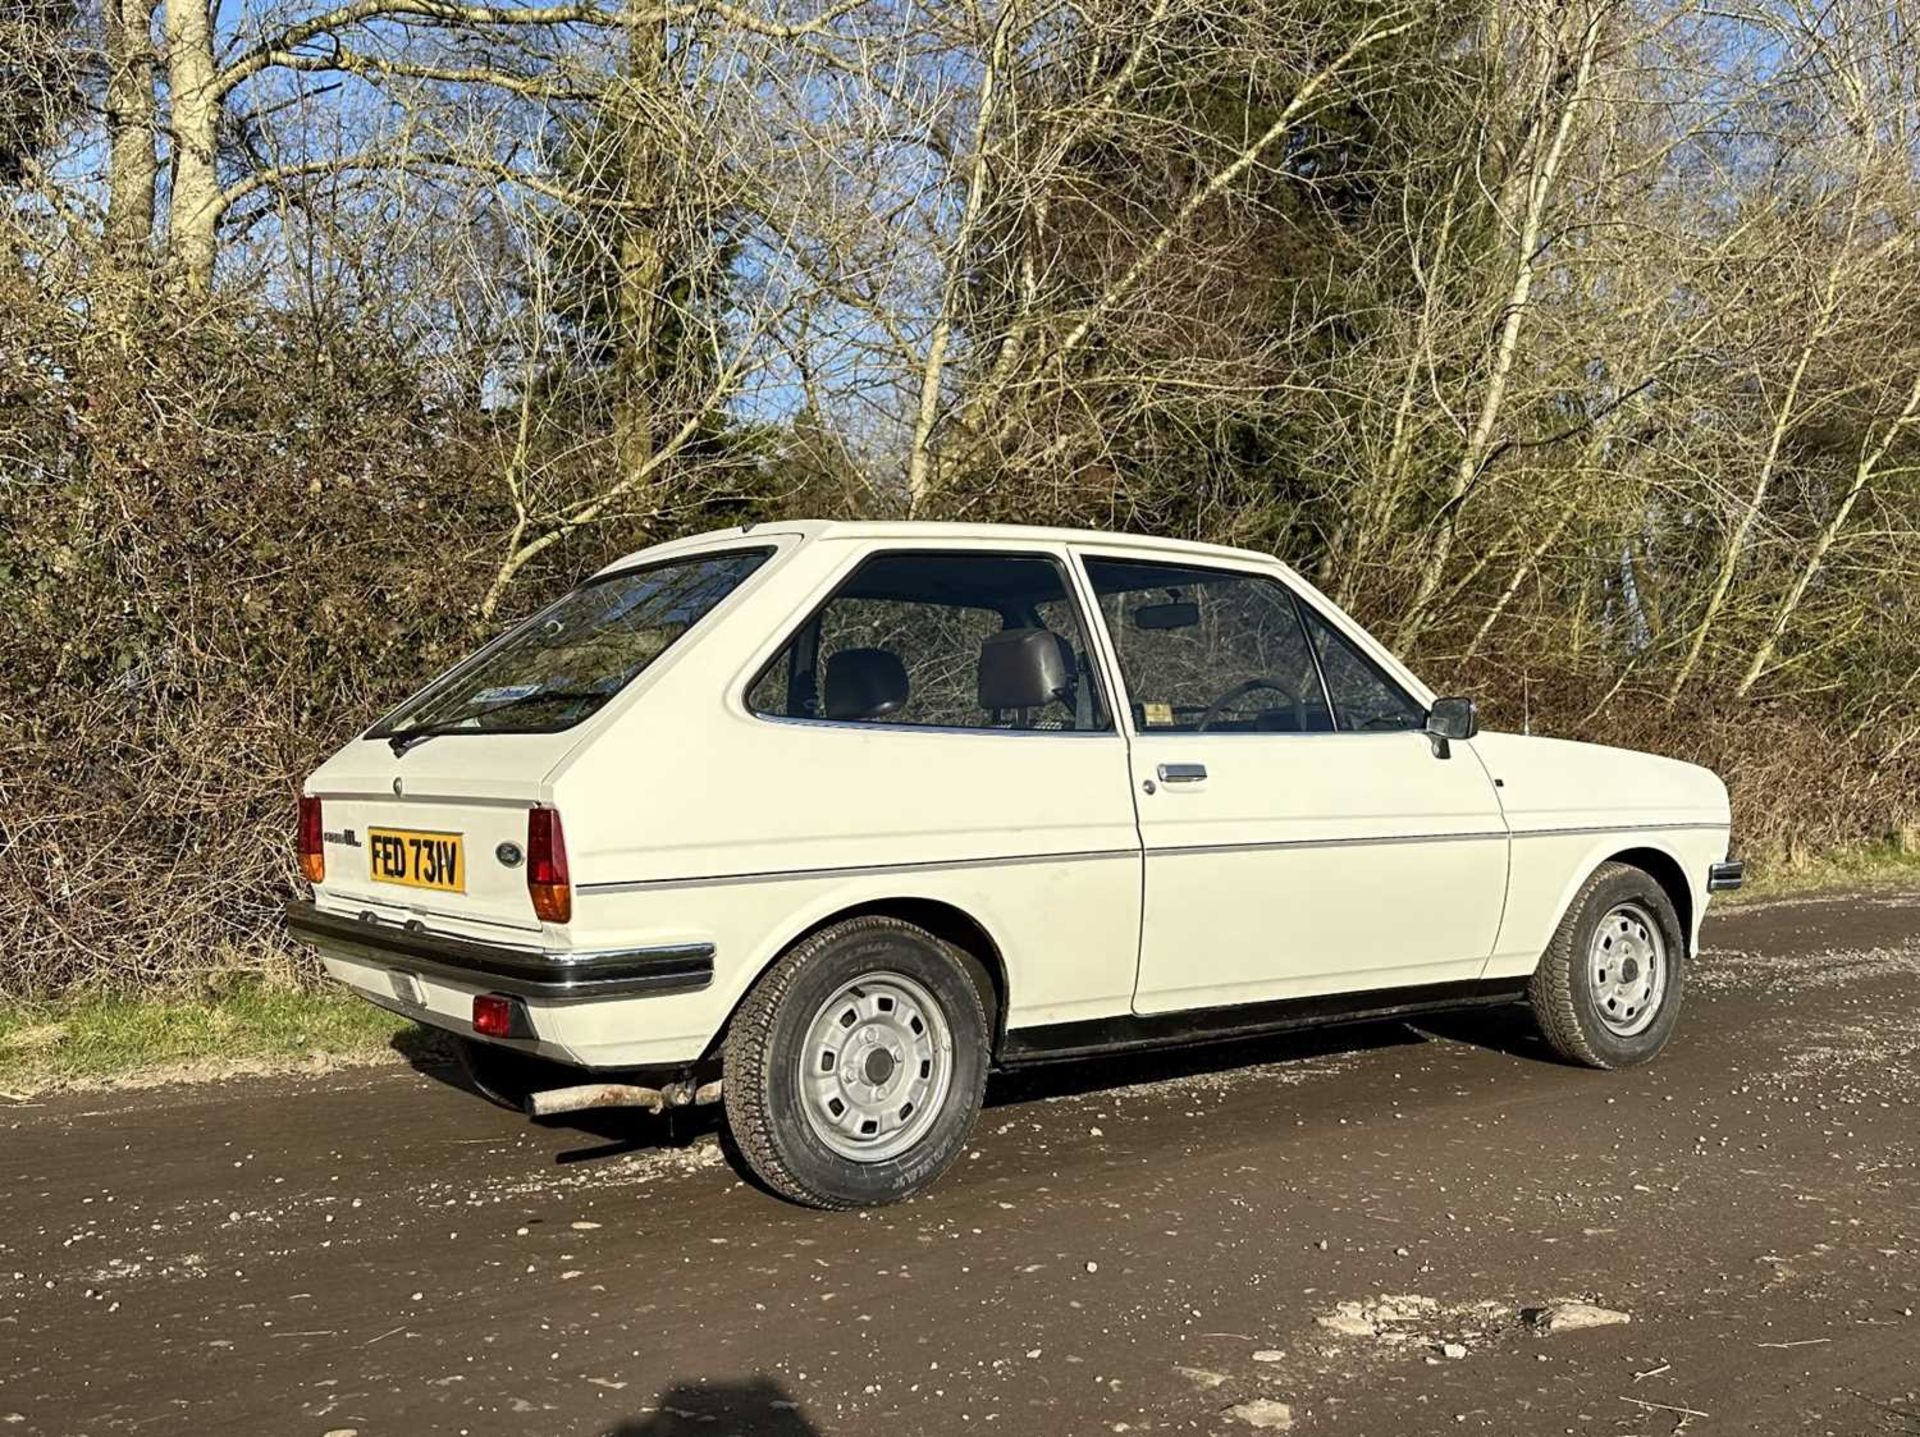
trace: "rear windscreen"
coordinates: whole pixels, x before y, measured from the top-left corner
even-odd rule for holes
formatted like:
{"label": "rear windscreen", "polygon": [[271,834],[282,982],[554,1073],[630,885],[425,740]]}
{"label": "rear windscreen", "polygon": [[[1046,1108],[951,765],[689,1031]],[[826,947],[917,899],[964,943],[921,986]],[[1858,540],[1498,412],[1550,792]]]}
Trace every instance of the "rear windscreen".
{"label": "rear windscreen", "polygon": [[553,732],[572,726],[600,708],[760,566],[774,551],[761,547],[668,560],[595,579],[541,611],[394,711],[366,736],[377,740],[428,732]]}

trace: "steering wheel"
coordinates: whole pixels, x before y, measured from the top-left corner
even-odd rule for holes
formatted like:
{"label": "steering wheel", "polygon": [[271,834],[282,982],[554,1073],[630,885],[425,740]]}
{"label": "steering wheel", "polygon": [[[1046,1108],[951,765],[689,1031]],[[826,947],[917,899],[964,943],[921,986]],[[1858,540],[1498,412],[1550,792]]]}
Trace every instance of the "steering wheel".
{"label": "steering wheel", "polygon": [[1279,693],[1289,701],[1293,708],[1296,731],[1304,731],[1306,727],[1304,706],[1300,695],[1284,683],[1269,677],[1254,677],[1237,684],[1211,701],[1198,721],[1194,733],[1205,732],[1211,723],[1218,718],[1227,706],[1248,694],[1264,689]]}

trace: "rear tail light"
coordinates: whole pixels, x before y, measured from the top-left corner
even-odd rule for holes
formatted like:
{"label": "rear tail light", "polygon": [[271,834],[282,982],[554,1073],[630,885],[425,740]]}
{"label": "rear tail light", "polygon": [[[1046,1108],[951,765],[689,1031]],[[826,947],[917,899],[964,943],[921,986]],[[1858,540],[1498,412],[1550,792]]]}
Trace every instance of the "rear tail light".
{"label": "rear tail light", "polygon": [[571,891],[563,829],[558,811],[550,808],[534,808],[529,811],[527,851],[527,883],[536,915],[545,922],[566,924],[571,918]]}
{"label": "rear tail light", "polygon": [[476,995],[473,1000],[472,1013],[472,1027],[477,1035],[502,1039],[513,1036],[514,1022],[513,1001],[507,997],[496,995]]}
{"label": "rear tail light", "polygon": [[320,884],[325,878],[325,864],[321,799],[303,795],[298,799],[298,810],[296,848],[301,874],[309,883]]}

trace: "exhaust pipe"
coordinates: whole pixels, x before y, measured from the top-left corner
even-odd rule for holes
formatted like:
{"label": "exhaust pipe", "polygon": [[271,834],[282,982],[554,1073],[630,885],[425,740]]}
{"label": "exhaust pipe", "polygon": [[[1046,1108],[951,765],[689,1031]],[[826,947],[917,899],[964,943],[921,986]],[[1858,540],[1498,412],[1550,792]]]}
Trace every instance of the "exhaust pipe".
{"label": "exhaust pipe", "polygon": [[723,1090],[722,1079],[696,1086],[684,1081],[671,1083],[660,1089],[621,1084],[591,1084],[544,1090],[532,1093],[527,1099],[526,1110],[530,1117],[539,1118],[598,1108],[637,1107],[658,1114],[667,1108],[712,1103],[720,1100]]}

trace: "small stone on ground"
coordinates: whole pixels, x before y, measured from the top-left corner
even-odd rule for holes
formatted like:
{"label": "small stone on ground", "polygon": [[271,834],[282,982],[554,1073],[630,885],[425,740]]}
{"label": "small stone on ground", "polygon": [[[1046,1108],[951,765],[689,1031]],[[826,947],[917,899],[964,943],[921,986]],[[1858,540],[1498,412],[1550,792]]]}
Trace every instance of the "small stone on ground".
{"label": "small stone on ground", "polygon": [[1289,1404],[1269,1399],[1257,1399],[1233,1406],[1227,1410],[1227,1415],[1256,1428],[1277,1431],[1290,1431],[1294,1422]]}
{"label": "small stone on ground", "polygon": [[1203,1390],[1221,1386],[1228,1380],[1225,1375],[1218,1372],[1186,1366],[1177,1366],[1174,1370]]}
{"label": "small stone on ground", "polygon": [[1569,1331],[1628,1323],[1632,1320],[1628,1313],[1582,1302],[1558,1302],[1539,1309],[1530,1310],[1525,1316],[1532,1325],[1546,1332]]}

